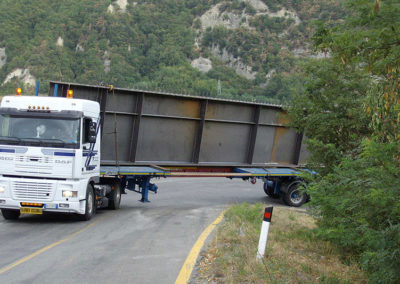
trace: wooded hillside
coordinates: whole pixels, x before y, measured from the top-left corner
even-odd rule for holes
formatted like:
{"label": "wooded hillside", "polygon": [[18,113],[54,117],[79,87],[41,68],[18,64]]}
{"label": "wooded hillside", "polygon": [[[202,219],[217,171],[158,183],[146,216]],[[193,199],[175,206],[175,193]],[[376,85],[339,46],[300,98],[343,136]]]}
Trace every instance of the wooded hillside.
{"label": "wooded hillside", "polygon": [[249,0],[220,1],[216,0],[187,1],[163,0],[119,1],[70,0],[61,2],[48,0],[32,1],[25,0],[19,1],[3,0],[0,5],[0,90],[2,94],[12,92],[17,85],[35,85],[36,79],[42,82],[41,92],[47,92],[47,80],[58,80],[97,84],[102,82],[120,87],[146,89],[248,100],[271,101],[283,100],[292,97],[295,90],[302,90],[301,62],[312,56],[311,43],[312,22],[318,19],[330,24],[335,23],[343,16],[340,2],[309,0],[305,1]]}

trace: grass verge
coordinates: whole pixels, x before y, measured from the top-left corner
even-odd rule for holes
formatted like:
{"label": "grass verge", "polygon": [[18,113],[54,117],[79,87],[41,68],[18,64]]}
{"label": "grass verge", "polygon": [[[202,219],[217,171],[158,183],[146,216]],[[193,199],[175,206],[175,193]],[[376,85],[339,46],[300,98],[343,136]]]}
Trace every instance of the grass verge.
{"label": "grass verge", "polygon": [[199,259],[194,278],[191,282],[196,283],[367,283],[365,276],[356,264],[342,262],[340,253],[330,243],[317,238],[313,230],[316,226],[313,218],[304,211],[286,207],[275,207],[269,231],[268,243],[265,255],[261,263],[256,261],[256,255],[264,207],[264,204],[242,204],[233,206],[226,212],[225,219],[216,232],[213,239]]}

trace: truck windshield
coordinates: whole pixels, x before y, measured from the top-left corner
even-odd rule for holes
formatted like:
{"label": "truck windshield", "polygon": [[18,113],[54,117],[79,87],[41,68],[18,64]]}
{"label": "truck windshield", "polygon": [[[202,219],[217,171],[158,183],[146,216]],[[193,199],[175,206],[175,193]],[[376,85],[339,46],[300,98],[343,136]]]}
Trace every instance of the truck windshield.
{"label": "truck windshield", "polygon": [[49,118],[41,117],[17,115],[5,114],[0,114],[0,143],[5,144],[50,147],[75,148],[79,148],[80,134],[80,118],[57,118],[53,117]]}

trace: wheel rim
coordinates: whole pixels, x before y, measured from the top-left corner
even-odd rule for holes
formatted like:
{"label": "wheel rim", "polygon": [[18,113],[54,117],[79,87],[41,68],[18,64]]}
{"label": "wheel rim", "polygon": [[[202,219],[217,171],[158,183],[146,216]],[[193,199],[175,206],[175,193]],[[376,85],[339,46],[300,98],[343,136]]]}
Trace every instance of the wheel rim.
{"label": "wheel rim", "polygon": [[116,203],[119,204],[120,203],[121,195],[120,190],[117,190],[116,195]]}
{"label": "wheel rim", "polygon": [[87,199],[88,205],[88,213],[91,214],[92,214],[93,210],[93,196],[92,192],[89,192],[88,197],[88,201]]}
{"label": "wheel rim", "polygon": [[301,203],[303,198],[303,194],[297,189],[295,190],[290,194],[290,198],[292,202],[292,203],[297,204]]}

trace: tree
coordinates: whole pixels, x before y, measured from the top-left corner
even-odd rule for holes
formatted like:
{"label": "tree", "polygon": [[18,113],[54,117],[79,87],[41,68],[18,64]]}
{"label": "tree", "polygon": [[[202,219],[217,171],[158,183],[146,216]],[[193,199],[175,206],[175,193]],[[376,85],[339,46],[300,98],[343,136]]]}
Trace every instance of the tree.
{"label": "tree", "polygon": [[314,35],[314,42],[317,49],[331,54],[331,58],[318,62],[312,62],[307,66],[308,82],[305,95],[297,97],[289,110],[293,125],[304,131],[309,138],[309,144],[314,163],[324,167],[319,167],[320,175],[312,181],[309,188],[312,196],[311,206],[315,210],[319,223],[319,235],[339,245],[347,256],[356,257],[373,282],[398,283],[400,279],[400,212],[398,198],[400,187],[399,181],[400,135],[399,129],[400,115],[400,39],[399,24],[400,6],[397,0],[349,0],[347,4],[350,12],[344,23],[332,28],[322,24],[318,26]]}

